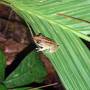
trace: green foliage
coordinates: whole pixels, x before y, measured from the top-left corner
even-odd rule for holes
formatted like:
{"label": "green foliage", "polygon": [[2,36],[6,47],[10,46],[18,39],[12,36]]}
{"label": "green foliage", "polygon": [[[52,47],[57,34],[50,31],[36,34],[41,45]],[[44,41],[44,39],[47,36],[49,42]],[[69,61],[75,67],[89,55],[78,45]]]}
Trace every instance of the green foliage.
{"label": "green foliage", "polygon": [[[25,0],[27,1],[23,0],[2,0],[7,2],[7,4],[10,3],[9,5],[17,12],[18,12],[19,15],[21,11],[22,12],[24,12],[22,13],[26,16],[22,18],[24,18],[28,20],[26,21],[30,23],[35,26],[37,26],[35,27],[39,30],[40,29],[38,25],[34,24],[35,19],[37,19],[39,23],[43,24],[41,22],[42,19],[45,22],[46,21],[50,23],[58,26],[67,31],[69,31],[75,34],[80,37],[89,41],[90,41],[90,37],[89,37],[84,34],[90,34],[90,25],[89,27],[90,22],[88,20],[90,19],[89,16],[90,4],[89,6],[90,2],[90,1],[86,0],[87,1],[81,0],[66,0],[68,1],[62,0],[57,0],[59,1],[53,0],[48,0],[50,1],[43,0],[45,1],[41,0]],[[66,15],[68,15],[74,17],[82,19],[85,19],[83,20],[79,20],[68,17],[63,16]],[[42,30],[45,28],[41,28]],[[85,20],[87,21],[84,21]]]}
{"label": "green foliage", "polygon": [[5,73],[6,62],[6,59],[3,52],[2,51],[1,49],[0,51],[0,81],[1,83],[4,79]]}
{"label": "green foliage", "polygon": [[15,87],[29,84],[33,82],[37,82],[38,83],[42,82],[45,78],[46,74],[46,71],[43,65],[39,59],[38,54],[39,53],[37,53],[33,51],[33,52],[26,56],[22,62],[20,64],[15,70],[16,71],[14,71],[8,76],[4,82],[5,84],[8,88],[12,88]]}
{"label": "green foliage", "polygon": [[8,90],[5,85],[1,84],[0,85],[0,90]]}
{"label": "green foliage", "polygon": [[[55,40],[60,46],[57,52],[52,54],[47,52],[48,53],[44,52],[47,57],[49,58],[56,70],[64,85],[67,90],[90,90],[90,52],[88,49],[80,39],[81,38],[86,39],[84,40],[90,41],[90,37],[86,35],[89,34],[90,34],[90,28],[89,21],[88,21],[90,18],[90,1],[88,0],[3,0],[9,3],[6,3],[13,8],[12,9],[16,11],[27,23],[31,25],[36,34],[39,33],[41,33],[50,38]],[[74,17],[79,18],[84,20],[80,20],[72,18],[70,17]],[[67,15],[72,16],[66,18],[65,15]]]}

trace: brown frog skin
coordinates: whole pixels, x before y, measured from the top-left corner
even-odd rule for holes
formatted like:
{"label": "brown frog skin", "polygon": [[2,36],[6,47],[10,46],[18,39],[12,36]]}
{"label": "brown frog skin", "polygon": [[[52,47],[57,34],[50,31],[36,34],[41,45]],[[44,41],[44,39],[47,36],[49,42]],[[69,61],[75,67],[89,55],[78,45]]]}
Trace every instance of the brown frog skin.
{"label": "brown frog skin", "polygon": [[57,49],[59,45],[57,45],[57,43],[51,39],[43,35],[40,34],[38,35],[33,36],[33,39],[36,44],[38,48],[36,48],[38,52],[39,51],[43,51],[47,50],[51,53],[54,53]]}

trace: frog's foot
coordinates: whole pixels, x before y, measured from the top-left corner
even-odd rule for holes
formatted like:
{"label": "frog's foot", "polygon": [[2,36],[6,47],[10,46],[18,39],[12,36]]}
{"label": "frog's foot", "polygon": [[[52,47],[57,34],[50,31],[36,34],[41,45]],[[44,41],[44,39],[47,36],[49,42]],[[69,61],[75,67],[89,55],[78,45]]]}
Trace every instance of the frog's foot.
{"label": "frog's foot", "polygon": [[40,48],[35,48],[35,50],[38,50]]}
{"label": "frog's foot", "polygon": [[41,47],[37,48],[36,49],[37,52],[42,51],[46,50],[45,49]]}

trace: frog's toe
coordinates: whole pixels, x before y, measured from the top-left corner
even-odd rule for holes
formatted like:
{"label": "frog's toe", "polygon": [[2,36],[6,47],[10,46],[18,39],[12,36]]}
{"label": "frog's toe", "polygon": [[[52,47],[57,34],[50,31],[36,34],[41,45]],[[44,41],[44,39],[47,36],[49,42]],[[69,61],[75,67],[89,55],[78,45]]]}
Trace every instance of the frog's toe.
{"label": "frog's toe", "polygon": [[36,52],[42,51],[41,48],[36,48]]}
{"label": "frog's toe", "polygon": [[39,48],[35,48],[36,52],[40,51],[39,50]]}
{"label": "frog's toe", "polygon": [[37,50],[40,48],[35,48]]}

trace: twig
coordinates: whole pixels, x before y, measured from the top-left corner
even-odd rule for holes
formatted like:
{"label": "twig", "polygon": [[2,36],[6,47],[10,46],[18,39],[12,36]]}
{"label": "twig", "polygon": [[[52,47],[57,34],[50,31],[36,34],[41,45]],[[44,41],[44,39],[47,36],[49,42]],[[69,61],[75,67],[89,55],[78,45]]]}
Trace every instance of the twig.
{"label": "twig", "polygon": [[58,84],[57,82],[52,84],[42,86],[29,89],[30,90],[39,89],[47,87],[59,85]]}

